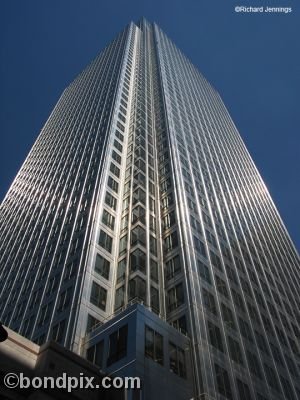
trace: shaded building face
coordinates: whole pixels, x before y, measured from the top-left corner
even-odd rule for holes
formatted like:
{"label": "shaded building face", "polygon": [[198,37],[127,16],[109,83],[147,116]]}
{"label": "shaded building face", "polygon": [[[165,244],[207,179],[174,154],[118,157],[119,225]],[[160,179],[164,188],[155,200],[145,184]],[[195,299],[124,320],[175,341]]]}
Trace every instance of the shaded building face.
{"label": "shaded building face", "polygon": [[195,396],[235,399],[296,399],[300,397],[299,359],[299,258],[265,186],[247,150],[218,93],[157,26],[143,20],[136,25],[132,23],[65,89],[5,198],[0,210],[1,282],[0,317],[3,323],[39,344],[52,339],[77,352],[81,352],[80,341],[94,326],[107,320],[133,302],[142,303],[154,313],[190,337],[194,376]]}

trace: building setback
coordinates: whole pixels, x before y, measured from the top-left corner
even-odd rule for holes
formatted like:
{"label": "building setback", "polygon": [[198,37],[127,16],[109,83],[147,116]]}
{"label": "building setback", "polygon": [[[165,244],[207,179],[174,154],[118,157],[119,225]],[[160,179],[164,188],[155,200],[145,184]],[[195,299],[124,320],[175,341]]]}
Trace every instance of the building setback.
{"label": "building setback", "polygon": [[[300,400],[300,316],[299,257],[267,190],[243,142],[218,93],[157,25],[143,20],[136,24],[131,23],[102,51],[64,91],[42,130],[8,192],[0,208],[0,320],[7,326],[39,345],[52,340],[94,362],[104,371],[126,370],[128,341],[136,340],[137,360],[145,359],[147,363],[137,362],[135,372],[147,380],[154,370],[161,391],[164,384],[184,388],[178,399],[186,399],[192,379],[194,399]],[[154,399],[159,393],[154,390],[149,398],[146,389],[138,394],[142,399]],[[137,327],[136,335],[128,335],[133,326]],[[135,318],[129,316],[130,306],[134,308]],[[116,321],[116,331],[112,332],[112,321]]]}

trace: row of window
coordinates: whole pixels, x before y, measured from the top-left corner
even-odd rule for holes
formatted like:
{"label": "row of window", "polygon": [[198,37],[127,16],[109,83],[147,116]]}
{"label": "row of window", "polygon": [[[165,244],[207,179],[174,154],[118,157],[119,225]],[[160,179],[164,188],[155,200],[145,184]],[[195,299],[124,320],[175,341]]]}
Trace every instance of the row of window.
{"label": "row of window", "polygon": [[[265,302],[260,293],[254,288],[254,292],[257,302],[265,310],[267,305],[270,312],[274,319],[275,320],[279,321],[279,316],[274,306],[268,301]],[[220,294],[221,294],[229,300],[229,293],[226,282],[215,273],[216,288]],[[212,285],[209,269],[202,261],[198,260],[199,275],[208,283]],[[236,306],[241,312],[246,313],[246,310],[244,302],[240,294],[232,288],[231,289],[233,300]],[[255,307],[249,302],[247,302],[247,307],[252,320],[260,326],[260,319]],[[249,283],[244,278],[240,277],[243,293],[254,300]],[[214,252],[210,251],[211,262],[217,269],[223,272],[222,264],[220,259]],[[226,271],[229,279],[238,286],[239,285],[235,271],[227,264],[225,264]],[[198,238],[194,237],[195,246],[198,252],[205,258],[207,258],[204,245]],[[289,346],[281,329],[275,326],[280,342],[285,346]],[[293,352],[296,356],[299,354],[299,350],[295,341],[289,336],[287,337]],[[274,334],[273,329],[268,318],[262,313],[262,320],[267,330]],[[286,320],[285,316],[281,313],[281,317],[285,322]]]}
{"label": "row of window", "polygon": [[[128,328],[127,324],[118,329],[109,336],[108,356],[106,361],[106,365],[109,366],[127,356]],[[151,359],[162,366],[164,365],[164,339],[162,335],[145,324],[145,346],[144,351],[146,357]],[[170,341],[168,342],[169,370],[183,378],[186,378],[186,360],[184,350]],[[104,340],[103,340],[88,348],[87,351],[86,356],[88,360],[101,367],[103,363],[104,349]],[[94,318],[90,316],[88,323]],[[54,333],[59,329],[55,326]],[[95,325],[94,321],[91,322]]]}
{"label": "row of window", "polygon": [[[160,365],[164,365],[164,340],[162,335],[153,329],[146,325],[145,328],[145,356],[152,359]],[[186,378],[186,362],[185,357],[184,350],[174,344],[175,343],[170,342],[168,343],[169,365],[170,371],[171,371],[183,378]]]}
{"label": "row of window", "polygon": [[[215,239],[209,231],[207,232],[209,232],[207,236],[208,236],[208,240],[214,247],[215,245]],[[255,275],[251,274],[252,270],[250,273],[249,271],[250,277],[251,278],[252,278],[255,283],[256,279]],[[274,298],[276,299],[276,298],[278,299],[278,297],[276,293],[275,294]],[[280,283],[278,282],[277,282],[279,287]],[[278,300],[278,304],[279,302],[280,304],[280,300]],[[245,258],[246,256],[248,254],[245,254]],[[254,251],[253,249],[253,253],[254,255]],[[210,186],[208,185],[207,185],[208,187]],[[204,174],[204,169],[203,172]],[[250,247],[250,244],[249,245]]]}
{"label": "row of window", "polygon": [[[153,158],[152,138],[150,128],[151,119],[149,115],[151,108],[147,106],[148,123],[146,123],[146,105],[141,100],[147,100],[143,95],[140,99],[140,88],[137,84],[134,98],[137,102],[136,107],[136,114],[131,115],[129,131],[127,158],[125,177],[123,208],[123,214],[121,222],[121,237],[119,243],[119,256],[122,257],[126,254],[128,247],[139,246],[146,247],[147,239],[147,234],[146,229],[141,225],[146,225],[146,211],[144,207],[146,204],[146,174],[147,169],[146,161],[148,152],[148,174],[149,180],[148,185],[150,194],[155,195],[155,190],[154,185],[150,180],[154,181]],[[115,311],[125,304],[125,292],[129,301],[136,298],[143,302],[146,301],[147,288],[145,279],[135,274],[140,272],[145,275],[147,271],[146,264],[147,257],[145,251],[139,248],[137,248],[129,254],[129,265],[128,272],[133,275],[129,278],[128,283],[125,281],[127,265],[127,257],[119,260],[117,272],[117,283],[122,285],[116,288],[115,297]],[[158,289],[151,285],[150,290],[150,304],[154,312],[159,312],[159,294]],[[156,231],[156,223],[155,218],[152,214],[154,211],[154,199],[149,195],[149,208],[151,212],[149,217],[150,229],[154,234]],[[151,257],[150,262],[150,277],[156,284],[158,281],[158,272],[157,263]],[[156,258],[157,252],[157,246],[155,237],[149,234],[149,250],[152,256]],[[131,200],[132,207],[131,222],[127,212]],[[130,238],[126,232],[130,221],[132,228],[130,232]],[[129,197],[132,189],[132,199]],[[127,292],[124,290],[128,285]]]}
{"label": "row of window", "polygon": [[[216,371],[219,389],[220,393],[224,395],[229,398],[232,398],[229,379],[225,379],[226,371],[222,375],[221,367],[217,366]],[[240,380],[237,383],[240,398],[251,399],[249,387]],[[226,308],[222,308],[222,314],[224,314],[228,320],[230,327],[234,322],[231,317],[231,313],[228,307]],[[203,262],[201,265],[202,274],[206,279],[206,281],[210,281],[209,271],[206,265]],[[218,287],[220,292],[226,297],[227,292],[226,285],[225,287],[220,280]],[[165,58],[167,63],[172,56],[174,61],[177,57],[177,55],[171,55],[167,53],[168,45],[164,49],[163,53],[166,54]],[[239,359],[238,352],[234,343],[231,343],[232,351],[236,359]],[[205,250],[199,243],[198,250],[200,254],[205,256]],[[180,74],[177,70],[173,71],[171,75],[177,79],[179,79]],[[181,91],[183,94],[187,88],[182,86]],[[213,239],[214,238],[210,238],[210,243],[214,246]],[[180,113],[181,116],[184,117],[184,113],[179,110],[178,114]],[[214,306],[211,306],[213,312],[217,312]],[[193,122],[189,120],[190,121],[186,121],[188,126]],[[188,110],[192,108],[184,108],[182,103],[182,109]],[[209,296],[205,296],[207,300],[209,306]],[[174,87],[178,86],[176,81]],[[245,287],[247,291],[247,285],[244,284]],[[173,99],[177,96],[174,94]],[[172,97],[171,95],[170,101],[172,101]],[[197,127],[195,127],[195,131],[197,131]],[[209,149],[207,149],[207,153],[209,153]],[[252,312],[253,316],[256,312]],[[293,397],[288,396],[289,399]],[[228,175],[228,181],[230,180]],[[186,82],[185,81],[184,86],[185,86]],[[191,115],[191,120],[193,119]],[[250,332],[250,329],[247,330]],[[205,125],[205,121],[203,124]],[[201,109],[201,107],[198,108]]]}
{"label": "row of window", "polygon": [[[218,392],[222,395],[228,399],[235,399],[232,393],[231,384],[228,372],[222,367],[216,363],[214,365]],[[281,395],[281,389],[275,371],[268,365],[264,363],[264,369],[266,376],[268,384],[271,388]],[[236,377],[236,384],[239,396],[239,398],[247,400],[253,400],[250,388],[247,384],[240,379]],[[293,390],[292,386],[289,381],[282,376],[280,376],[280,381],[284,391],[284,398],[288,400],[296,400]],[[258,392],[256,393],[258,400],[266,400],[268,399]],[[296,386],[297,398],[299,397],[300,391]]]}

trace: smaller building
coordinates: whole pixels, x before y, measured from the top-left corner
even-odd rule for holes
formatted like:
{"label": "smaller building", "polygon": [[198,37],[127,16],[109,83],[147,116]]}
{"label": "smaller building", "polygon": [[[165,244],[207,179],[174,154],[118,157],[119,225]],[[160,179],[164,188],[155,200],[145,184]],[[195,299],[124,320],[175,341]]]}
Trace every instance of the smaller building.
{"label": "smaller building", "polygon": [[[180,400],[190,400],[193,396],[193,373],[192,369],[189,338],[177,330],[141,304],[132,304],[104,323],[91,327],[91,331],[82,339],[81,348],[81,356],[72,352],[58,344],[52,341],[40,346],[21,336],[8,328],[8,339],[0,344],[0,398],[6,400],[50,400],[54,399],[101,400],[152,400],[158,397],[165,399]],[[29,378],[56,377],[94,377],[94,384],[100,384],[98,389],[72,389],[71,393],[62,388],[41,387],[37,389],[30,387],[26,389],[18,387],[9,390],[4,384],[4,378],[8,373],[21,374]],[[104,389],[101,384],[104,377],[117,378],[122,378],[129,388]],[[134,389],[130,389],[130,382],[134,382]]]}
{"label": "smaller building", "polygon": [[83,340],[81,345],[82,355],[97,365],[103,373],[115,376],[126,377],[139,377],[141,381],[141,390],[128,395],[128,399],[149,400],[157,399],[188,400],[193,398],[193,373],[191,359],[189,338],[140,304],[132,304],[107,322],[99,324],[93,327]]}
{"label": "smaller building", "polygon": [[[105,376],[99,372],[99,368],[78,355],[51,341],[39,346],[11,330],[5,327],[8,332],[8,339],[0,344],[0,399],[3,400],[64,400],[87,400],[125,400],[125,390],[105,389],[101,388],[101,384],[102,380]],[[26,389],[18,387],[9,389],[4,384],[4,377],[8,374],[14,374],[18,375],[22,373],[25,377],[32,378],[51,377],[55,378],[64,376],[75,378],[85,377],[94,378],[94,384],[100,384],[99,389],[73,389],[69,392],[61,387],[54,389],[49,386],[48,388],[43,387],[36,389],[30,387]],[[61,379],[60,386],[64,383]]]}

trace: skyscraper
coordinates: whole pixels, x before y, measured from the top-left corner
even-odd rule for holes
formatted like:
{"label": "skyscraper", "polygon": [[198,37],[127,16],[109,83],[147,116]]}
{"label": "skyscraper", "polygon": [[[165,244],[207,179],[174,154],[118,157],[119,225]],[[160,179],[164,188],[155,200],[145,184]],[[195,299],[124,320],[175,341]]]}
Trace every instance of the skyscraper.
{"label": "skyscraper", "polygon": [[[143,20],[137,24],[132,23],[65,89],[3,201],[0,213],[0,274],[1,280],[0,317],[3,323],[39,344],[52,339],[79,353],[83,353],[102,368],[109,368],[125,359],[129,338],[128,325],[121,326],[109,335],[106,360],[99,342],[87,347],[92,331],[104,335],[103,327],[110,328],[128,316],[135,302],[144,304],[136,310],[137,317],[148,321],[137,332],[143,357],[155,366],[157,375],[165,369],[184,381],[192,374],[195,399],[300,399],[299,369],[300,365],[299,258],[268,192],[248,152],[218,93],[156,25]],[[173,338],[166,341],[166,334]]]}

